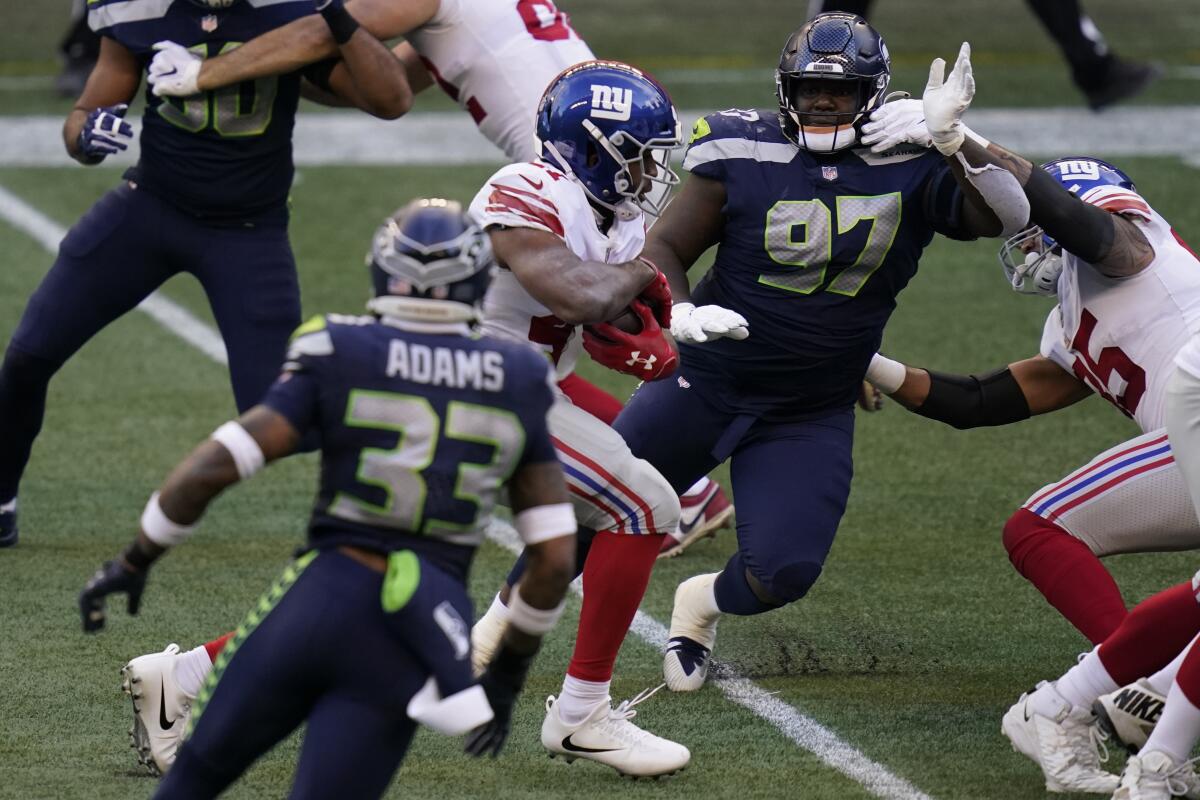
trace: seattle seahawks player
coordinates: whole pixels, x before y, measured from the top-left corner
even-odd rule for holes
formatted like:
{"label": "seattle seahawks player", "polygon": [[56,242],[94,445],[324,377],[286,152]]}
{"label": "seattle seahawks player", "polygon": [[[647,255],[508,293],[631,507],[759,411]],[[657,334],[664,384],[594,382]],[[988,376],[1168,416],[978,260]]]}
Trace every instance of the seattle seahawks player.
{"label": "seattle seahawks player", "polygon": [[[225,342],[237,408],[246,409],[259,400],[269,385],[300,314],[299,288],[287,235],[287,198],[292,179],[291,136],[301,78],[295,73],[177,99],[163,99],[147,91],[139,163],[75,225],[62,242],[55,262],[32,297],[8,345],[0,375],[0,548],[17,542],[16,501],[18,485],[42,422],[48,383],[57,370],[100,329],[136,306],[175,273],[189,272],[203,285]],[[313,0],[193,0],[178,2],[89,2],[89,24],[103,36],[99,61],[63,128],[67,153],[83,164],[94,165],[128,146],[134,132],[124,116],[158,40],[173,39],[198,52],[215,54],[314,10]],[[331,87],[368,110],[388,117],[405,113],[412,99],[401,64],[378,40],[359,28],[337,0],[319,0],[324,21],[338,42],[343,76]]]}
{"label": "seattle seahawks player", "polygon": [[[936,231],[956,239],[995,234],[1026,223],[1019,209],[1005,220],[935,152],[909,145],[878,155],[858,145],[861,124],[884,103],[891,73],[887,49],[878,33],[857,16],[833,13],[819,15],[788,37],[777,70],[777,110],[725,110],[697,122],[683,165],[692,175],[649,235],[645,254],[667,274],[676,302],[671,328],[682,347],[679,379],[642,385],[615,423],[635,454],[658,467],[674,487],[684,487],[728,457],[738,509],[738,549],[722,572],[689,578],[677,589],[664,670],[669,689],[696,690],[703,684],[720,614],[753,615],[776,609],[803,597],[819,576],[850,492],[853,405],[898,294],[916,272],[918,258]],[[749,338],[696,336],[694,328],[706,315],[701,304],[716,304],[748,321]],[[714,267],[692,292],[685,272],[710,246],[718,245]]]}
{"label": "seattle seahawks player", "polygon": [[[191,731],[155,797],[215,797],[265,752],[307,718],[308,723],[295,779],[295,796],[378,797],[384,792],[419,722],[447,734],[466,733],[469,754],[498,753],[508,733],[512,708],[542,636],[555,625],[573,569],[575,520],[545,419],[553,399],[553,378],[546,360],[526,345],[479,335],[471,329],[493,270],[486,237],[455,202],[417,199],[397,212],[380,234],[383,246],[371,264],[373,317],[317,316],[295,331],[283,372],[261,403],[219,429],[176,468],[146,506],[138,536],[124,552],[100,568],[79,597],[85,631],[103,628],[106,595],[127,592],[131,612],[138,608],[149,567],[165,550],[187,538],[211,501],[224,489],[295,450],[303,435],[315,430],[322,441],[322,478],[308,533],[309,550],[292,563],[239,628],[198,695],[187,725]],[[478,687],[470,676],[467,572],[502,487],[506,486],[518,529],[530,553],[529,568],[512,599],[510,628]],[[162,688],[144,683],[135,687],[134,702],[149,703]],[[438,249],[404,247],[407,241],[438,245]]]}

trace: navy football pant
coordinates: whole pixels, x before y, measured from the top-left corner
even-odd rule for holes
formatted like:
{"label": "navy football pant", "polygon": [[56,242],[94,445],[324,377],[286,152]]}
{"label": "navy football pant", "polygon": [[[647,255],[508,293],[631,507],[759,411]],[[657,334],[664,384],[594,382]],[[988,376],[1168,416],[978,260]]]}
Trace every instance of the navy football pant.
{"label": "navy football pant", "polygon": [[238,409],[243,411],[259,401],[280,371],[290,334],[300,323],[300,292],[286,227],[226,227],[201,224],[153,196],[123,184],[100,199],[65,236],[55,262],[31,298],[9,344],[0,372],[0,503],[14,497],[34,440],[41,427],[48,382],[58,369],[96,333],[133,308],[176,273],[189,272],[202,284],[228,351],[231,380]]}
{"label": "navy football pant", "polygon": [[[313,552],[298,559],[252,612],[220,657],[193,708],[193,730],[154,796],[162,799],[216,797],[257,759],[307,719],[307,725],[290,798],[369,798],[381,796],[402,760],[417,725],[405,715],[408,702],[433,672],[445,697],[471,685],[468,620],[474,617],[462,585],[425,561],[420,561],[419,584],[403,610],[388,615],[380,605],[384,576],[336,551]],[[456,615],[454,637],[440,627]],[[435,623],[433,609],[448,604],[455,610],[449,614],[441,607]]]}
{"label": "navy football pant", "polygon": [[[641,384],[614,424],[636,456],[650,461],[680,493],[728,457],[730,461],[732,485],[736,506],[738,549],[718,580],[717,597],[722,611],[737,614],[759,613],[803,597],[819,576],[846,506],[852,474],[853,412],[847,409],[816,420],[791,423],[766,423],[750,415],[722,413],[705,402],[694,388],[681,386],[677,379]],[[753,592],[745,576],[748,570],[773,602],[765,602]]]}

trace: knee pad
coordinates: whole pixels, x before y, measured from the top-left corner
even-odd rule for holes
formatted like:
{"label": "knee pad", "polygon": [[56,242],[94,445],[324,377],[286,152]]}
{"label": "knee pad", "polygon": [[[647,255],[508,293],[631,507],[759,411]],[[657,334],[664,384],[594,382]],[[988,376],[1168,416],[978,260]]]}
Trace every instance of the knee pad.
{"label": "knee pad", "polygon": [[823,564],[815,561],[799,561],[784,564],[765,575],[751,572],[752,577],[758,582],[760,588],[766,592],[769,597],[759,597],[765,602],[780,606],[788,604],[804,597],[819,577],[823,568]]}

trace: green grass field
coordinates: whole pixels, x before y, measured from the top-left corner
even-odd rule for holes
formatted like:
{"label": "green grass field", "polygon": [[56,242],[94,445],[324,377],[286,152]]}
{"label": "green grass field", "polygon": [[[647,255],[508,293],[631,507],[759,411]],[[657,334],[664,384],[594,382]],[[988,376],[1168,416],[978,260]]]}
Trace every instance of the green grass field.
{"label": "green grass field", "polygon": [[[1011,569],[999,540],[1002,522],[1031,492],[1136,432],[1133,425],[1097,398],[1064,412],[999,430],[955,432],[890,405],[881,414],[860,416],[852,499],[824,576],[807,599],[773,615],[722,621],[717,657],[934,798],[1032,798],[1045,796],[1039,773],[999,735],[999,716],[1023,689],[1066,668],[1087,644]],[[74,596],[95,566],[129,540],[147,495],[181,456],[234,412],[224,369],[137,312],[108,328],[67,365],[51,386],[47,418],[22,487],[22,544],[0,558],[0,799],[148,797],[155,782],[138,771],[125,739],[129,711],[116,672],[128,658],[175,642],[191,647],[233,626],[280,571],[301,538],[316,479],[314,457],[290,458],[217,502],[196,537],[156,567],[140,618],[115,611],[105,633],[87,638],[80,631]],[[398,798],[567,797],[860,798],[872,794],[709,685],[694,695],[659,694],[640,707],[638,722],[693,749],[692,767],[668,782],[631,784],[596,764],[549,761],[536,740],[545,694],[557,691],[570,650],[576,600],[534,667],[504,758],[469,762],[453,741],[421,733],[389,796]],[[682,107],[769,104],[771,68],[779,45],[804,11],[764,0],[737,3],[563,2],[597,52],[645,64],[662,73]],[[962,244],[939,240],[930,247],[887,332],[886,350],[906,361],[957,372],[987,369],[1035,353],[1048,302],[1008,292],[990,242]],[[491,168],[302,168],[295,186],[292,237],[300,266],[306,313],[360,311],[368,289],[360,258],[378,221],[409,196],[431,193],[469,199]],[[1022,4],[880,0],[877,20],[897,61],[896,85],[918,91],[933,53],[951,57],[963,37],[975,42],[982,106],[1077,105],[1054,50]],[[1165,61],[1174,71],[1143,98],[1154,104],[1195,102],[1200,18],[1186,0],[1168,0],[1145,8],[1114,0],[1092,1],[1088,8],[1120,52]],[[117,169],[0,169],[0,185],[66,227],[118,179]],[[1145,195],[1188,239],[1200,241],[1200,210],[1193,198],[1200,172],[1173,158],[1121,158]],[[62,19],[39,4],[24,4],[0,33],[0,77],[50,76]],[[0,221],[0,343],[7,343],[27,299],[54,257],[23,231]],[[722,566],[735,544],[725,533],[658,567],[642,611],[666,623],[678,581]],[[1195,571],[1192,555],[1114,557],[1108,562],[1131,604]],[[229,795],[240,799],[286,795],[297,750],[294,739],[265,758]],[[660,654],[631,636],[618,663],[615,700],[660,682]],[[70,105],[44,90],[0,83],[0,114],[61,113]],[[477,558],[471,589],[478,607],[487,601],[512,560],[507,551],[488,543]],[[170,282],[167,295],[208,319],[203,296],[191,278]],[[625,395],[631,384],[587,363],[585,375]]]}

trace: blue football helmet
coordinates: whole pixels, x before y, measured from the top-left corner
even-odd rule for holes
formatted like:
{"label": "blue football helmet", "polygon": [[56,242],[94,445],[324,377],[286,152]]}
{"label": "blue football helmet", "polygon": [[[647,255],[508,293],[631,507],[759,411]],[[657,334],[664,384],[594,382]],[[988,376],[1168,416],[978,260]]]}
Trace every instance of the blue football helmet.
{"label": "blue football helmet", "polygon": [[665,205],[671,187],[680,181],[670,165],[671,152],[682,145],[682,134],[676,111],[666,90],[652,77],[628,65],[611,61],[591,61],[569,67],[550,84],[540,102],[536,119],[536,145],[540,158],[579,181],[593,204],[625,220],[634,218],[639,210],[657,216]]}
{"label": "blue football helmet", "polygon": [[241,0],[191,0],[192,3],[206,9],[213,10],[221,10],[229,8]]}
{"label": "blue football helmet", "polygon": [[[817,15],[789,36],[782,51],[776,74],[776,87],[781,126],[785,135],[800,147],[815,152],[833,152],[857,144],[861,124],[884,103],[890,79],[890,57],[882,37],[861,17],[845,12],[828,12]],[[848,113],[800,112],[802,93],[806,82],[815,80],[848,82],[847,91],[854,92],[855,108]]]}
{"label": "blue football helmet", "polygon": [[[1006,276],[1015,291],[1028,294],[1055,295],[1062,266],[1062,249],[1055,240],[1045,234],[1040,226],[1034,225],[1009,238],[1002,246],[999,255]],[[1116,186],[1136,193],[1135,185],[1129,176],[1108,162],[1088,156],[1072,156],[1052,160],[1042,164],[1041,168],[1057,179],[1072,193],[1081,196],[1099,186]]]}
{"label": "blue football helmet", "polygon": [[372,281],[373,296],[367,308],[377,314],[414,321],[437,322],[461,322],[475,320],[495,268],[488,237],[455,200],[414,199],[398,210],[375,232],[371,251],[366,258]]}

